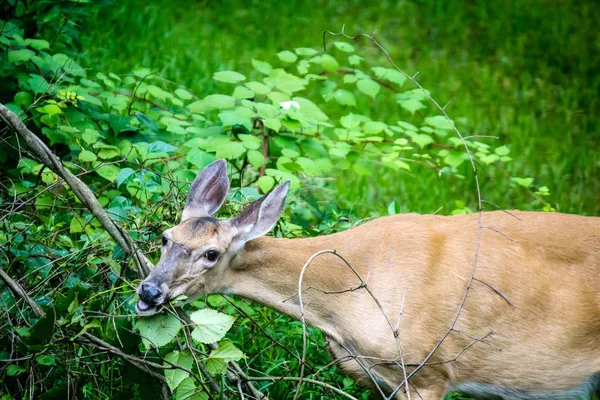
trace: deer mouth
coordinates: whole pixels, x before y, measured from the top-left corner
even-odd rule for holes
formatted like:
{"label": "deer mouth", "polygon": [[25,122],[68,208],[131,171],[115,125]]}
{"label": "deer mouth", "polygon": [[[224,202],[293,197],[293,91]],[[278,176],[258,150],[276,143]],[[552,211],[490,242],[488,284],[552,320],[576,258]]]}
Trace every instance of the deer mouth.
{"label": "deer mouth", "polygon": [[136,312],[141,315],[150,315],[155,314],[158,310],[158,306],[156,305],[152,305],[147,303],[142,300],[139,300],[136,305]]}

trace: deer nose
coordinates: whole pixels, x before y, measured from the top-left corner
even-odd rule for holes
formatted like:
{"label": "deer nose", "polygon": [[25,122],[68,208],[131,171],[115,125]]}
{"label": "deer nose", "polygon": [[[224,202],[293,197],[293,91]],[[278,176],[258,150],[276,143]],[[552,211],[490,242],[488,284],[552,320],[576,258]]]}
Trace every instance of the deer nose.
{"label": "deer nose", "polygon": [[158,304],[158,300],[163,294],[159,286],[151,282],[147,282],[142,284],[139,296],[142,301],[148,305],[154,306]]}

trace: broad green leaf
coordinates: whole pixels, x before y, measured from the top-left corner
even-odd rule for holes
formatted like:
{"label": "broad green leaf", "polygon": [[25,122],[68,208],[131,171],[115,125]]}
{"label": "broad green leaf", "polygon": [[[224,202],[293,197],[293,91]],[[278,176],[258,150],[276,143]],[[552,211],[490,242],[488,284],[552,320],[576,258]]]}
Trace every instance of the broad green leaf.
{"label": "broad green leaf", "polygon": [[301,97],[294,97],[293,99],[299,106],[302,113],[318,121],[325,121],[329,120],[329,117],[315,104],[311,101],[305,98]]}
{"label": "broad green leaf", "polygon": [[29,61],[35,54],[35,52],[31,50],[27,49],[22,49],[20,50],[9,50],[8,53],[8,61],[11,63],[21,63]]}
{"label": "broad green leaf", "polygon": [[201,113],[213,110],[220,109],[224,109],[231,108],[235,106],[235,98],[231,96],[219,94],[213,94],[215,95],[210,95],[201,100],[191,103],[186,107],[193,113]]}
{"label": "broad green leaf", "polygon": [[29,46],[37,50],[41,50],[48,49],[50,48],[49,43],[48,41],[40,39],[28,39],[29,41]]}
{"label": "broad green leaf", "polygon": [[261,148],[262,144],[262,138],[256,136],[240,134],[238,137],[242,142],[245,148],[251,150],[255,150]]}
{"label": "broad green leaf", "polygon": [[197,388],[192,377],[187,377],[177,386],[175,400],[208,400],[209,398],[207,394],[203,392],[200,388]]}
{"label": "broad green leaf", "polygon": [[104,160],[112,159],[113,158],[118,156],[119,152],[116,150],[112,148],[103,148],[98,151],[98,157]]}
{"label": "broad green leaf", "polygon": [[233,71],[221,71],[213,74],[213,79],[219,81],[229,83],[235,83],[240,82],[246,79],[247,78],[243,75],[237,72]]}
{"label": "broad green leaf", "polygon": [[56,359],[49,355],[43,354],[35,357],[35,359],[39,364],[47,366],[56,366]]}
{"label": "broad green leaf", "polygon": [[297,55],[302,56],[312,56],[317,54],[318,52],[318,51],[312,48],[296,48],[295,51]]}
{"label": "broad green leaf", "polygon": [[373,67],[372,70],[375,74],[378,79],[386,80],[392,83],[395,83],[402,86],[406,79],[405,75],[404,75],[396,69],[379,67]]}
{"label": "broad green leaf", "polygon": [[184,100],[189,100],[193,98],[193,95],[188,91],[184,89],[180,88],[179,88],[175,90],[175,95],[181,99]]}
{"label": "broad green leaf", "polygon": [[277,118],[269,118],[264,120],[264,124],[267,128],[272,130],[278,133],[281,127],[281,121]]}
{"label": "broad green leaf", "polygon": [[[184,351],[174,351],[166,355],[164,359],[171,363],[177,365],[191,371],[193,363],[193,356],[190,351],[186,350]],[[172,391],[175,391],[182,381],[189,376],[189,373],[180,369],[173,369],[164,371],[167,384]],[[163,365],[170,367],[172,366],[164,361]]]}
{"label": "broad green leaf", "polygon": [[96,162],[94,166],[96,169],[96,173],[103,178],[109,181],[113,182],[116,178],[119,171],[118,167],[112,164],[99,166],[101,164]]}
{"label": "broad green leaf", "polygon": [[468,159],[468,155],[465,153],[461,153],[454,152],[447,155],[444,159],[444,163],[449,166],[455,168],[457,168],[462,164]]}
{"label": "broad green leaf", "polygon": [[26,108],[30,106],[33,102],[33,97],[31,93],[26,91],[22,91],[17,93],[16,93],[13,100],[16,105],[22,108]]}
{"label": "broad green leaf", "polygon": [[441,115],[436,115],[438,116],[429,117],[425,118],[425,123],[435,128],[446,130],[452,130],[453,128],[452,123],[445,117]]}
{"label": "broad green leaf", "polygon": [[349,60],[350,65],[359,65],[360,63],[363,59],[364,58],[357,55],[352,55],[348,57],[348,62]]}
{"label": "broad green leaf", "polygon": [[260,72],[264,74],[268,75],[271,73],[273,69],[271,65],[267,62],[261,61],[254,59],[252,59],[252,64],[255,69]]}
{"label": "broad green leaf", "polygon": [[495,149],[495,153],[500,156],[507,156],[510,152],[509,148],[505,145],[504,145]]}
{"label": "broad green leaf", "polygon": [[34,93],[38,94],[43,93],[50,90],[51,86],[42,76],[34,74],[30,74],[31,78],[27,79],[27,85]]}
{"label": "broad green leaf", "polygon": [[290,51],[286,50],[278,53],[277,54],[277,55],[280,59],[281,60],[288,63],[292,63],[296,61],[298,57],[297,56],[297,55]]}
{"label": "broad green leaf", "polygon": [[177,147],[171,145],[162,141],[154,141],[148,145],[147,152],[150,153],[160,153],[164,152],[167,153],[172,152],[177,150]]}
{"label": "broad green leaf", "polygon": [[238,361],[245,356],[244,355],[243,352],[236,347],[231,341],[224,341],[219,343],[219,347],[211,352],[209,356],[211,358],[221,359],[226,362],[233,361]]}
{"label": "broad green leaf", "polygon": [[520,186],[527,188],[529,188],[533,183],[534,179],[532,178],[526,178],[516,177],[512,177],[511,180],[513,182]]}
{"label": "broad green leaf", "polygon": [[377,134],[383,131],[387,126],[387,124],[377,121],[369,121],[364,124],[364,125],[363,129],[365,133],[370,135],[375,134]]}
{"label": "broad green leaf", "polygon": [[354,47],[350,44],[346,42],[341,42],[337,41],[339,42],[333,42],[333,45],[338,49],[344,52],[352,52],[354,51]]}
{"label": "broad green leaf", "polygon": [[269,176],[263,176],[259,178],[257,183],[259,187],[263,193],[267,193],[273,188],[275,184],[275,180],[273,177]]}
{"label": "broad green leaf", "polygon": [[6,368],[6,372],[7,376],[15,376],[19,375],[24,372],[25,372],[25,369],[22,367],[16,364],[11,364]]}
{"label": "broad green leaf", "polygon": [[97,160],[97,156],[94,153],[87,150],[82,150],[78,158],[83,162],[90,162],[95,161]]}
{"label": "broad green leaf", "polygon": [[[247,153],[248,160],[252,166],[253,165],[256,168],[260,168],[264,163],[265,159],[262,153],[256,150],[249,150]],[[260,179],[259,181],[259,187],[260,185]]]}
{"label": "broad green leaf", "polygon": [[335,58],[328,54],[322,54],[320,57],[320,64],[324,70],[335,72],[339,68],[339,64]]}
{"label": "broad green leaf", "polygon": [[246,83],[246,87],[248,88],[255,93],[264,95],[270,92],[272,89],[266,85],[260,82],[253,81],[251,82]]}
{"label": "broad green leaf", "polygon": [[196,147],[191,150],[186,156],[186,160],[194,165],[199,169],[202,169],[208,165],[215,160],[215,156],[204,151]]}
{"label": "broad green leaf", "polygon": [[354,94],[348,91],[343,89],[338,89],[340,90],[335,91],[333,95],[333,97],[339,104],[349,106],[355,107],[356,105],[356,100]]}
{"label": "broad green leaf", "polygon": [[147,317],[141,317],[137,319],[136,326],[142,337],[142,341],[146,349],[155,346],[159,348],[167,344],[173,340],[181,328],[181,323],[175,316],[168,314],[160,314]]}
{"label": "broad green leaf", "polygon": [[122,184],[128,180],[131,176],[135,174],[135,171],[131,168],[124,168],[119,171],[119,172],[116,177],[116,179],[117,189]]}
{"label": "broad green leaf", "polygon": [[219,113],[219,117],[224,127],[232,127],[238,125],[243,126],[249,133],[252,129],[252,123],[251,119],[242,116],[236,111],[229,110],[231,111],[223,111]]}
{"label": "broad green leaf", "polygon": [[209,373],[213,375],[224,375],[227,371],[227,365],[223,360],[219,359],[214,359],[210,358],[207,362],[206,366]]}
{"label": "broad green leaf", "polygon": [[360,79],[357,83],[357,88],[362,92],[374,98],[379,93],[380,89],[380,85],[376,82],[372,80],[368,79]]}
{"label": "broad green leaf", "polygon": [[425,134],[413,134],[411,137],[412,141],[414,142],[422,148],[426,147],[429,144],[434,142],[433,138],[429,135]]}
{"label": "broad green leaf", "polygon": [[234,91],[232,97],[236,98],[237,99],[249,99],[254,97],[255,93],[251,90],[243,86],[237,86]]}
{"label": "broad green leaf", "polygon": [[418,100],[411,98],[412,99],[405,100],[400,102],[400,106],[413,114],[419,109],[425,108],[425,106]]}
{"label": "broad green leaf", "polygon": [[196,325],[192,333],[192,337],[196,340],[202,343],[213,343],[221,340],[233,324],[234,318],[230,316],[211,309],[201,309],[190,314],[190,318]]}

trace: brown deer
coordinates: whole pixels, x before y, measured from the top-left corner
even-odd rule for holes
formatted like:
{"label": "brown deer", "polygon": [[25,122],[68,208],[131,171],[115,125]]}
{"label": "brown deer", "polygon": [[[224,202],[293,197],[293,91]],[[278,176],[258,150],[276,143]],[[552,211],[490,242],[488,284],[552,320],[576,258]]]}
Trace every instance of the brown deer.
{"label": "brown deer", "polygon": [[[451,389],[482,399],[576,399],[600,391],[600,218],[551,213],[519,212],[485,212],[480,216],[487,229],[479,230],[478,215],[441,216],[408,214],[380,218],[344,232],[315,238],[279,239],[263,236],[273,228],[283,210],[289,182],[283,183],[230,220],[218,220],[212,217],[225,201],[229,188],[225,161],[219,159],[205,168],[192,183],[180,224],[164,232],[161,258],[153,272],[139,285],[138,313],[151,314],[163,303],[180,295],[191,297],[213,293],[241,295],[320,328],[329,339],[331,352],[349,375],[364,382],[373,381],[380,395],[406,399],[406,389],[413,398],[440,399]],[[328,248],[336,253],[314,258],[309,268],[303,268],[312,255]],[[302,310],[297,296],[301,270],[303,274]],[[475,279],[471,279],[475,251],[479,251]],[[448,332],[460,304],[462,308],[453,328]],[[402,364],[398,355],[398,339],[402,350]],[[389,326],[397,325],[397,339]],[[408,385],[403,385],[405,373],[410,376]],[[410,375],[426,359],[417,374]]]}

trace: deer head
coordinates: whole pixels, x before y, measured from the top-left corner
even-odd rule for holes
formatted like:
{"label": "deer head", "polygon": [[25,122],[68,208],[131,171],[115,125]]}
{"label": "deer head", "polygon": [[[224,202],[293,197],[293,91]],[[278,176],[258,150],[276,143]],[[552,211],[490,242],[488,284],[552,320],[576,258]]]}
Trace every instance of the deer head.
{"label": "deer head", "polygon": [[225,160],[217,160],[206,167],[200,172],[192,184],[182,214],[181,222],[176,226],[163,232],[162,239],[161,258],[153,271],[140,285],[137,290],[140,299],[135,308],[141,314],[153,314],[161,304],[180,295],[192,297],[210,293],[227,292],[228,288],[222,279],[231,262],[243,248],[246,242],[264,235],[271,230],[281,215],[289,186],[289,181],[284,182],[267,195],[249,205],[235,218],[220,220],[213,218],[225,200],[230,187]]}

